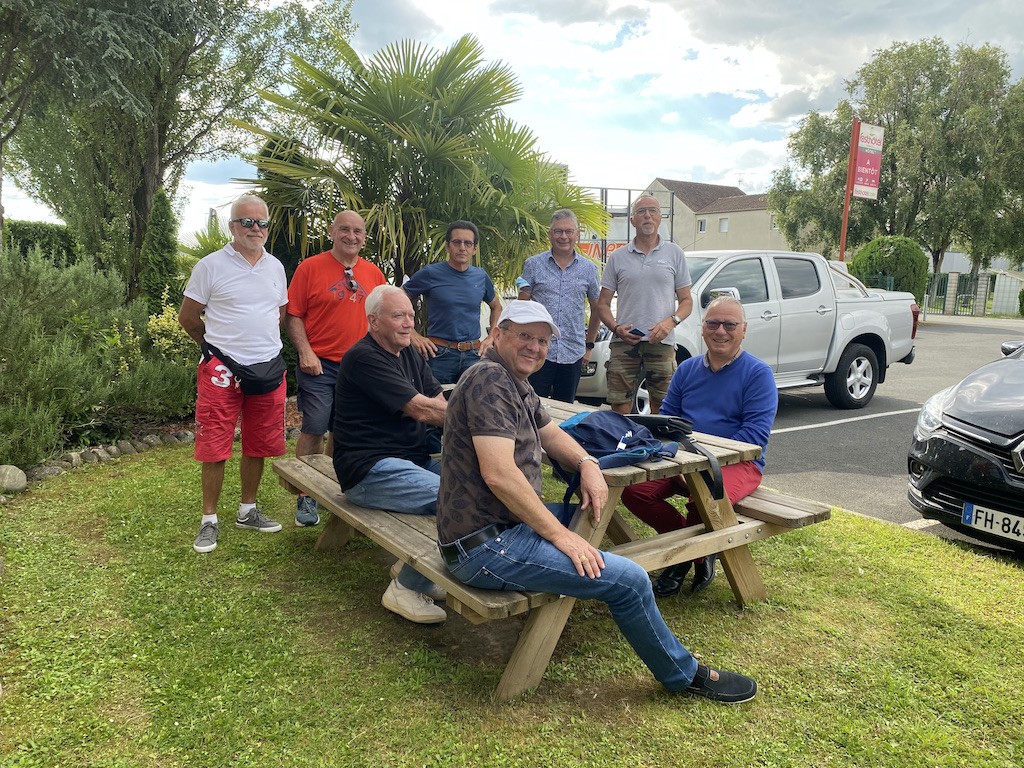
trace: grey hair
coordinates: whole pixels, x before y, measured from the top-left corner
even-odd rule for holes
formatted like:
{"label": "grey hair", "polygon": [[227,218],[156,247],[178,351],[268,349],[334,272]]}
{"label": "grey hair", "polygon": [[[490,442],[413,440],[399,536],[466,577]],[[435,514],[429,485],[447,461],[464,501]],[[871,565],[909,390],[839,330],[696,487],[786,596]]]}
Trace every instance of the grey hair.
{"label": "grey hair", "polygon": [[742,302],[729,295],[720,295],[715,298],[709,303],[705,309],[705,314],[720,306],[733,306],[738,307],[743,322],[746,322],[745,312]]}
{"label": "grey hair", "polygon": [[649,199],[653,201],[658,205],[659,209],[661,208],[661,204],[657,197],[651,191],[646,191],[633,201],[631,208],[631,213],[635,214],[639,202],[644,199]]}
{"label": "grey hair", "polygon": [[574,224],[578,225],[578,219],[575,213],[571,210],[567,208],[562,208],[557,210],[552,214],[551,221],[551,225],[554,226],[555,222],[566,219],[571,219]]}
{"label": "grey hair", "polygon": [[382,284],[374,288],[367,297],[364,303],[365,313],[367,317],[378,315],[381,304],[387,296],[397,294],[406,295],[404,289],[390,284]]}
{"label": "grey hair", "polygon": [[259,204],[269,213],[269,209],[266,202],[263,199],[256,195],[251,193],[247,193],[242,195],[232,203],[230,215],[232,219],[237,218],[237,210],[240,206],[248,204]]}

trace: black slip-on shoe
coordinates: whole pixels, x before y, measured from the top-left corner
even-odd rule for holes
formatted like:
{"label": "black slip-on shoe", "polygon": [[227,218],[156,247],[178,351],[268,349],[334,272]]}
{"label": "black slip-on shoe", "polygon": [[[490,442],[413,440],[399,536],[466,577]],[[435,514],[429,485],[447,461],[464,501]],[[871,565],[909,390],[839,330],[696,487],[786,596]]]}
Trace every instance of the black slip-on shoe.
{"label": "black slip-on shoe", "polygon": [[748,701],[755,697],[757,690],[757,685],[755,680],[741,674],[724,670],[716,670],[699,664],[694,680],[685,691],[690,694],[704,697],[711,700],[726,704],[736,704]]}
{"label": "black slip-on shoe", "polygon": [[652,588],[655,596],[660,598],[672,596],[678,593],[682,586],[683,581],[690,570],[692,564],[690,561],[683,563],[667,567],[652,583]]}
{"label": "black slip-on shoe", "polygon": [[704,558],[704,563],[696,563],[694,569],[694,579],[690,591],[691,594],[695,594],[706,588],[713,580],[715,576],[717,556],[716,554],[712,554]]}

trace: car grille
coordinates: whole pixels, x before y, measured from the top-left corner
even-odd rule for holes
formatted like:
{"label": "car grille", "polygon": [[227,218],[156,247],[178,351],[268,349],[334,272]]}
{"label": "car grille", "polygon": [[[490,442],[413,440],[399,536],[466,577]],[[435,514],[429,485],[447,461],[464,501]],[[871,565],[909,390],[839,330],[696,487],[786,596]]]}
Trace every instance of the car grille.
{"label": "car grille", "polygon": [[961,513],[964,501],[970,501],[983,507],[1020,515],[1021,504],[1019,491],[1008,486],[998,487],[983,487],[946,477],[941,477],[928,485],[924,490],[923,495],[934,503],[938,503],[945,509],[957,515]]}
{"label": "car grille", "polygon": [[976,437],[958,429],[946,425],[949,433],[964,443],[975,448],[980,452],[990,456],[1001,464],[1010,477],[1024,481],[1024,476],[1016,468],[1010,451],[1016,445],[999,446]]}

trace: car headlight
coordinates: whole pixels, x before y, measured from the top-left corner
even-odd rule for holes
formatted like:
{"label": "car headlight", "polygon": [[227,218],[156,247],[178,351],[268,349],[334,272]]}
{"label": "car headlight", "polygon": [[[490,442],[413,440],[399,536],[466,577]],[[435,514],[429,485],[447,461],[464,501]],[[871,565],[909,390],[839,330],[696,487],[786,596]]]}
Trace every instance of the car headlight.
{"label": "car headlight", "polygon": [[925,402],[919,414],[913,437],[919,441],[927,440],[942,424],[941,420],[943,410],[951,401],[956,386],[952,386],[937,392]]}

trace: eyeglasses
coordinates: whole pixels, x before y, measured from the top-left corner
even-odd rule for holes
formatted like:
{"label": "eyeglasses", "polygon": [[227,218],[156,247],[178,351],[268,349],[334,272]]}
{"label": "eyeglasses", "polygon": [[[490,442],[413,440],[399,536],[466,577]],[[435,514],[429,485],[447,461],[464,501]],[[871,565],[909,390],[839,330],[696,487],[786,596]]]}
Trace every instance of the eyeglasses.
{"label": "eyeglasses", "polygon": [[459,239],[449,240],[449,244],[454,248],[466,247],[468,249],[473,249],[476,245],[476,241],[463,240]]}
{"label": "eyeglasses", "polygon": [[577,230],[574,228],[570,229],[551,229],[550,231],[552,235],[556,237],[567,236],[571,236],[575,234]]}
{"label": "eyeglasses", "polygon": [[515,336],[524,346],[528,345],[532,342],[536,341],[541,349],[547,349],[551,341],[550,337],[535,336],[523,331],[519,331],[517,332],[513,332]]}
{"label": "eyeglasses", "polygon": [[249,217],[243,217],[237,219],[231,220],[231,222],[240,224],[243,228],[247,229],[251,228],[255,225],[262,230],[266,230],[269,226],[270,222],[269,219],[256,219]]}
{"label": "eyeglasses", "polygon": [[708,330],[717,331],[721,326],[729,333],[736,331],[740,324],[740,323],[733,321],[709,320],[704,320],[703,324]]}
{"label": "eyeglasses", "polygon": [[645,216],[643,215],[659,216],[660,218],[661,212],[660,208],[656,207],[644,207],[642,208],[635,209],[634,214],[636,216]]}

